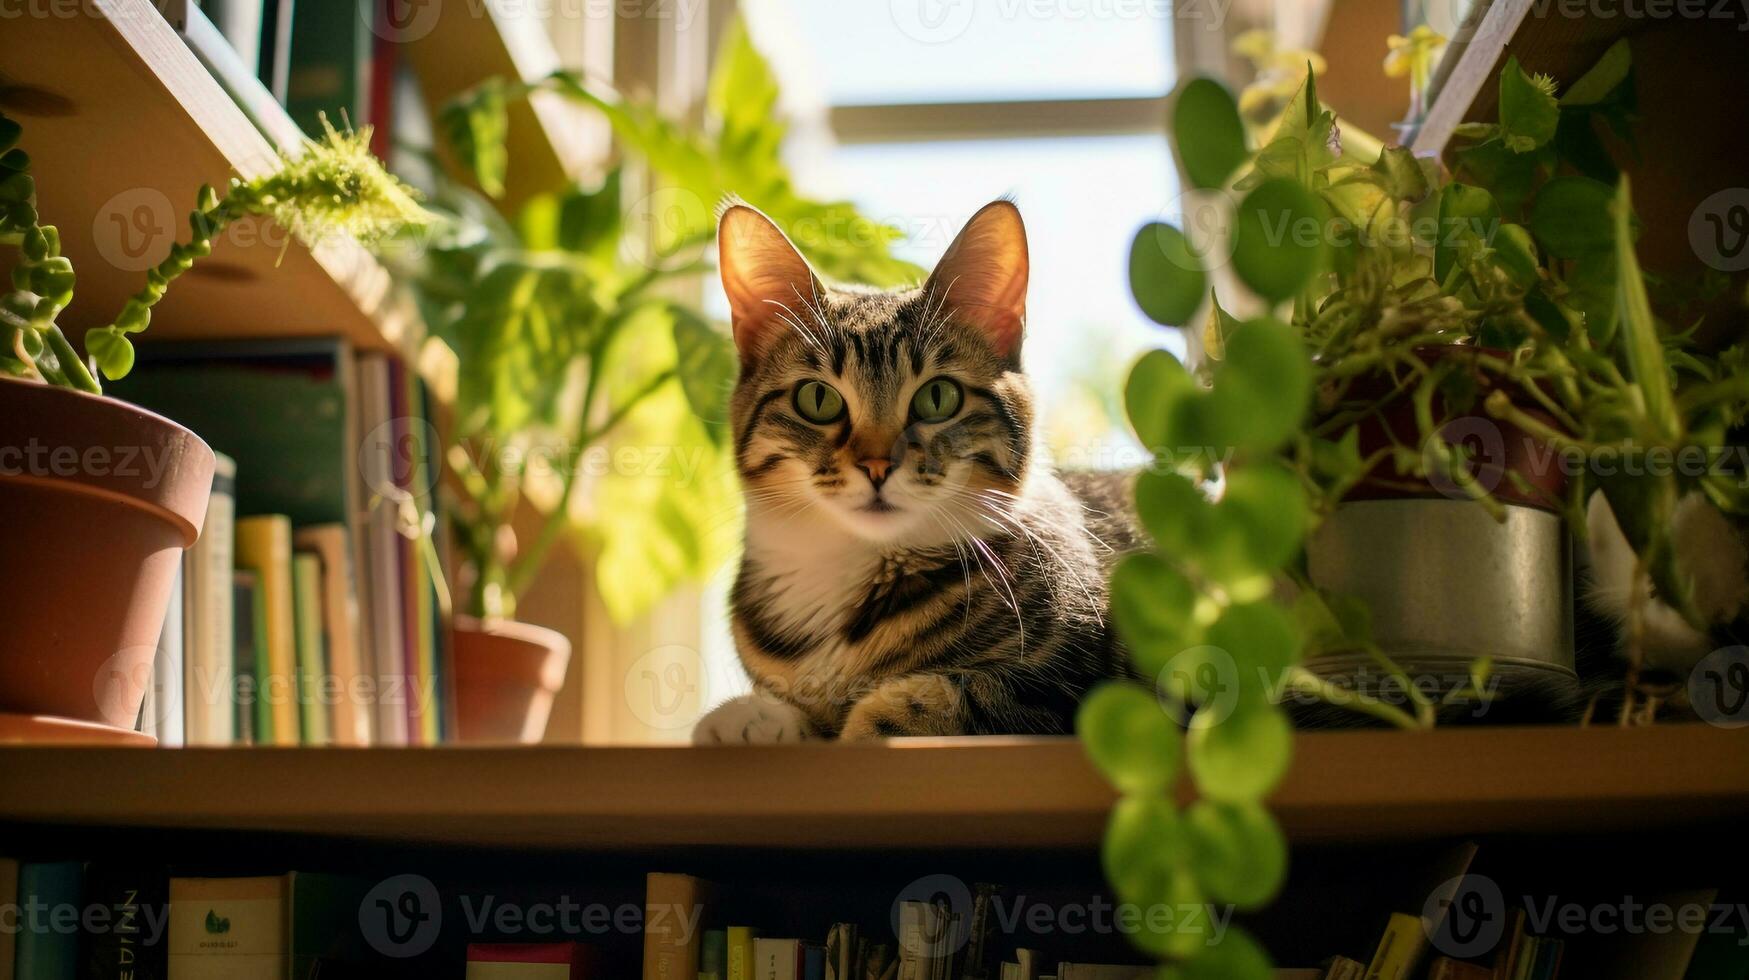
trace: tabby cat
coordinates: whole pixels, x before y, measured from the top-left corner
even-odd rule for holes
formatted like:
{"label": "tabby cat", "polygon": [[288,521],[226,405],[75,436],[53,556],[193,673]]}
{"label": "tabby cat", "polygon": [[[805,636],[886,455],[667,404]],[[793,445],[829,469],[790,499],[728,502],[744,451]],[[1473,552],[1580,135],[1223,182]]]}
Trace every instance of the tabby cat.
{"label": "tabby cat", "polygon": [[1130,479],[1120,474],[1074,476],[1054,472],[1035,442],[1032,398],[1020,357],[1029,266],[1023,221],[1013,203],[997,200],[972,217],[922,286],[892,291],[824,285],[779,229],[753,208],[734,203],[720,217],[717,247],[741,370],[732,402],[733,444],[746,498],[745,552],[731,599],[733,634],[756,693],[720,705],[697,724],[695,742],[730,743],[960,734],[1069,732],[1078,700],[1093,683],[1128,669],[1107,617],[1106,576],[1113,559],[1139,542],[1130,514]]}

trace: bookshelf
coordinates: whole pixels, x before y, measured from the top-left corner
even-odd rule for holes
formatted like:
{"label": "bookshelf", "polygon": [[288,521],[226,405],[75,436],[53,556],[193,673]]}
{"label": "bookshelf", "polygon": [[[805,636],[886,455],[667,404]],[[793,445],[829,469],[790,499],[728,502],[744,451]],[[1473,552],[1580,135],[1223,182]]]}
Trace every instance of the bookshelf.
{"label": "bookshelf", "polygon": [[[78,298],[59,321],[75,335],[103,323],[142,282],[145,267],[166,255],[176,235],[186,236],[186,215],[202,182],[220,186],[234,174],[253,176],[270,170],[275,156],[270,145],[149,0],[94,0],[8,19],[6,72],[0,103],[26,127],[22,146],[32,155],[44,220],[62,227],[64,248],[79,272]],[[308,249],[270,223],[242,222],[164,299],[144,340],[343,335],[358,349],[410,351],[418,335],[417,321],[394,297],[387,271],[354,241],[329,238]]]}
{"label": "bookshelf", "polygon": [[[1102,836],[1113,793],[1072,739],[903,739],[881,744],[701,749],[684,748],[188,749],[158,751],[83,747],[0,747],[0,824],[277,833],[448,846],[599,851],[713,847],[853,850],[969,848],[1093,849]],[[1368,844],[1481,835],[1597,835],[1671,828],[1697,834],[1749,816],[1749,736],[1699,724],[1647,728],[1455,728],[1418,735],[1370,731],[1307,733],[1297,737],[1295,763],[1271,803],[1295,844]]]}

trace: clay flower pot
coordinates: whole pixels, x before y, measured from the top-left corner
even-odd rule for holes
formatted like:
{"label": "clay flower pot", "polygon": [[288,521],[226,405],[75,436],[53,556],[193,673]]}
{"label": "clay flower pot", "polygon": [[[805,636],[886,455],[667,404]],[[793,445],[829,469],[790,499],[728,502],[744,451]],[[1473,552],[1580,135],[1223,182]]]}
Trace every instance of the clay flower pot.
{"label": "clay flower pot", "polygon": [[52,716],[131,730],[138,715],[182,551],[195,543],[206,514],[214,469],[214,453],[197,435],[170,420],[118,400],[7,377],[0,380],[0,510],[5,517],[4,547],[0,547],[0,594],[5,594],[5,630],[0,632],[0,714]]}
{"label": "clay flower pot", "polygon": [[531,744],[542,740],[556,694],[562,686],[570,656],[570,644],[563,635],[542,627],[505,620],[482,621],[466,617],[455,618],[453,650],[458,742],[481,744]]}

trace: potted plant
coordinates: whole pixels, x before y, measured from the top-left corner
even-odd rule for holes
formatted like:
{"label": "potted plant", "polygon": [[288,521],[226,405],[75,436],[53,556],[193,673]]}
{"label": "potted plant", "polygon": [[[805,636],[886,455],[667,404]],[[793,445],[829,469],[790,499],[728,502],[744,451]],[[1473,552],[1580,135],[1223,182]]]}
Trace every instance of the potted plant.
{"label": "potted plant", "polygon": [[[1144,355],[1126,382],[1127,414],[1156,463],[1137,480],[1136,507],[1156,546],[1118,564],[1111,585],[1114,619],[1141,676],[1098,688],[1084,703],[1077,727],[1091,757],[1123,795],[1108,826],[1103,863],[1119,898],[1144,906],[1266,905],[1285,874],[1286,843],[1263,801],[1290,764],[1293,737],[1283,703],[1304,695],[1412,730],[1434,725],[1443,707],[1489,698],[1496,650],[1472,644],[1477,626],[1396,608],[1404,595],[1431,588],[1481,619],[1497,617],[1508,590],[1558,647],[1572,603],[1565,533],[1584,533],[1587,493],[1600,486],[1657,592],[1685,614],[1692,588],[1671,559],[1670,518],[1685,489],[1744,513],[1730,480],[1645,470],[1602,477],[1583,462],[1599,451],[1680,453],[1715,444],[1749,407],[1741,350],[1709,356],[1654,318],[1636,257],[1628,181],[1556,131],[1620,117],[1631,81],[1623,45],[1565,92],[1506,64],[1498,124],[1468,128],[1457,181],[1399,148],[1343,139],[1310,76],[1255,153],[1233,99],[1216,82],[1193,80],[1178,93],[1173,121],[1180,164],[1195,188],[1238,196],[1225,247],[1209,254],[1167,223],[1142,228],[1131,251],[1131,283],[1140,307],[1161,324],[1186,326],[1207,301],[1206,357],[1193,371],[1164,350]],[[1171,977],[1269,977],[1268,955],[1241,929],[1213,945],[1180,921],[1172,931],[1135,933],[1138,946],[1168,962]],[[1210,255],[1229,261],[1262,312],[1241,321],[1209,298]],[[1358,567],[1362,560],[1401,569],[1418,548],[1444,555],[1446,564],[1421,568],[1429,582],[1386,581]],[[1361,663],[1397,685],[1398,703],[1346,682]],[[1181,756],[1200,798],[1185,809],[1174,803]],[[1457,676],[1419,685],[1411,669]],[[1630,669],[1622,718],[1630,717],[1634,682]],[[1545,563],[1527,576],[1512,559]]]}
{"label": "potted plant", "polygon": [[131,729],[138,713],[181,552],[199,536],[210,492],[215,456],[199,436],[170,420],[103,395],[100,380],[127,375],[135,359],[129,337],[147,328],[153,308],[173,281],[209,252],[228,224],[247,215],[269,216],[304,235],[346,230],[368,236],[422,216],[411,196],[374,163],[366,148],[367,134],[328,133],[272,174],[247,181],[233,178],[223,195],[202,186],[192,215],[190,240],[175,244],[111,323],[84,335],[88,364],[55,322],[74,298],[75,276],[55,226],[41,224],[30,165],[19,124],[0,115],[0,242],[18,247],[9,290],[0,300],[0,413],[8,419],[6,442],[0,446],[0,509],[14,517],[0,562],[0,577],[9,597],[8,629],[0,650],[0,714],[49,717],[8,726],[52,733],[72,722]]}
{"label": "potted plant", "polygon": [[[815,202],[795,193],[777,153],[785,129],[776,115],[775,77],[738,24],[727,33],[712,81],[708,127],[684,128],[663,119],[650,105],[599,89],[566,71],[530,83],[490,80],[454,101],[440,119],[456,153],[487,195],[503,192],[506,103],[540,89],[560,92],[607,116],[627,153],[648,166],[659,186],[639,201],[626,201],[617,167],[592,187],[566,186],[528,202],[512,222],[500,219],[490,202],[453,186],[438,195],[448,212],[447,226],[408,272],[429,325],[458,355],[458,389],[445,449],[457,544],[463,560],[454,646],[459,736],[464,741],[537,741],[564,673],[569,644],[554,631],[515,622],[516,606],[562,538],[578,535],[594,555],[596,586],[609,613],[622,623],[642,613],[682,580],[702,578],[730,554],[737,538],[725,411],[738,362],[725,332],[673,287],[701,275],[716,203],[733,193],[745,194],[803,233],[813,258],[836,273],[878,283],[899,282],[917,271],[887,254],[896,232],[867,220],[846,204]],[[512,527],[519,508],[531,505],[543,515],[533,538],[519,541]],[[630,454],[608,451],[609,439],[636,447]]]}

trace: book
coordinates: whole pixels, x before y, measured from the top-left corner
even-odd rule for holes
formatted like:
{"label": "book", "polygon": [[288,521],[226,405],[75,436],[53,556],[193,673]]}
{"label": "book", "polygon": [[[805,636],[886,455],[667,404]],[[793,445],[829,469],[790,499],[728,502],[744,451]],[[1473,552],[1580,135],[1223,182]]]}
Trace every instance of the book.
{"label": "book", "polygon": [[728,980],[755,980],[755,950],[754,946],[757,935],[756,930],[748,927],[731,926],[726,929],[727,958],[726,967]]}
{"label": "book", "polygon": [[[180,0],[185,6],[182,19],[175,24],[184,42],[258,131],[278,149],[294,153],[303,135],[286,114],[281,104],[259,76],[263,0],[226,0],[218,5],[208,1],[205,7],[196,7],[188,0]],[[244,18],[231,19],[232,7],[254,9],[254,36],[245,43],[242,34],[248,29]]]}
{"label": "book", "polygon": [[699,980],[725,980],[727,973],[727,942],[725,929],[711,929],[704,932],[700,947]]}
{"label": "book", "polygon": [[467,949],[466,980],[584,980],[594,975],[593,965],[595,961],[593,947],[573,942],[534,944],[470,944]]}
{"label": "book", "polygon": [[367,537],[360,568],[361,594],[367,597],[367,645],[373,654],[372,668],[377,691],[375,735],[377,744],[402,745],[410,743],[406,705],[407,660],[403,637],[403,606],[397,485],[393,477],[396,450],[390,391],[390,359],[380,354],[359,355],[357,364],[359,425],[365,431],[359,443],[354,495],[366,504],[360,532]]}
{"label": "book", "polygon": [[1408,980],[1409,973],[1425,944],[1426,935],[1419,917],[1402,913],[1393,913],[1364,976],[1366,980]]}
{"label": "book", "polygon": [[142,733],[155,737],[162,747],[181,747],[184,743],[183,687],[184,683],[184,629],[185,611],[183,565],[178,565],[172,580],[171,591],[152,664],[151,675],[142,701],[139,729]]}
{"label": "book", "polygon": [[301,745],[320,745],[328,743],[327,695],[325,687],[329,675],[326,665],[326,641],[322,610],[321,564],[317,556],[303,551],[293,554],[292,568],[295,639],[297,648],[297,698]]}
{"label": "book", "polygon": [[1338,955],[1330,958],[1324,965],[1322,976],[1323,980],[1362,980],[1366,969],[1365,964],[1351,958]]}
{"label": "book", "polygon": [[826,973],[826,966],[825,947],[806,943],[803,947],[803,965],[802,974],[803,980],[824,980]]}
{"label": "book", "polygon": [[373,13],[370,0],[305,0],[292,6],[290,44],[284,103],[288,114],[307,134],[318,137],[323,131],[323,114],[335,128],[366,124],[371,65]]}
{"label": "book", "polygon": [[256,736],[259,744],[298,745],[301,736],[296,681],[297,648],[292,575],[291,521],[283,515],[262,515],[237,520],[236,564],[256,574],[263,616],[258,631],[265,641],[256,661]]}
{"label": "book", "polygon": [[168,974],[171,980],[283,980],[289,968],[288,915],[288,876],[239,878],[171,878],[169,886]]}
{"label": "book", "polygon": [[894,961],[891,946],[885,943],[873,943],[868,946],[866,956],[862,958],[862,980],[891,980],[896,973],[897,965]]}
{"label": "book", "polygon": [[1133,965],[1087,964],[1061,963],[1056,974],[1058,980],[1144,980],[1154,975],[1154,968]]}
{"label": "book", "polygon": [[183,699],[186,744],[192,745],[227,745],[236,741],[235,623],[234,614],[235,461],[216,453],[214,480],[205,522],[196,544],[185,553],[183,566],[185,605]]}
{"label": "book", "polygon": [[929,980],[929,930],[933,922],[933,906],[928,903],[919,901],[905,901],[900,904],[898,931],[898,965],[897,980]]}
{"label": "book", "polygon": [[1439,957],[1434,959],[1429,969],[1427,980],[1492,980],[1493,972],[1491,968],[1447,957]]}
{"label": "book", "polygon": [[696,980],[699,970],[701,934],[701,925],[710,890],[708,884],[690,875],[665,873],[649,873],[646,878],[645,922],[643,950],[643,980]]}
{"label": "book", "polygon": [[[17,905],[19,896],[19,862],[14,858],[0,857],[0,906]],[[0,980],[15,980],[14,965],[16,949],[17,923],[14,919],[14,928],[0,929]]]}
{"label": "book", "polygon": [[359,614],[354,577],[351,570],[351,550],[345,525],[329,524],[300,528],[294,534],[294,548],[312,554],[319,560],[321,587],[321,618],[324,625],[327,676],[323,683],[336,694],[327,706],[332,723],[328,735],[333,744],[359,746],[371,745],[372,712],[365,710],[371,688],[359,646]]}
{"label": "book", "polygon": [[80,936],[80,980],[165,980],[167,973],[167,951],[168,877],[158,868],[93,862],[85,867],[83,900],[86,920]]}
{"label": "book", "polygon": [[804,958],[803,944],[798,939],[758,938],[754,940],[755,970],[753,976],[755,980],[803,980]]}
{"label": "book", "polygon": [[1001,887],[987,883],[976,883],[974,887],[973,906],[958,976],[963,980],[988,980],[990,973],[990,943],[996,924],[993,917],[993,908]]}
{"label": "book", "polygon": [[233,52],[237,60],[253,74],[259,70],[264,8],[263,0],[205,0],[200,9]]}
{"label": "book", "polygon": [[1022,948],[1016,950],[1017,971],[1021,980],[1039,980],[1044,959],[1041,952],[1034,950]]}
{"label": "book", "polygon": [[259,49],[258,76],[277,102],[284,106],[287,99],[294,0],[263,0],[262,28]]}
{"label": "book", "polygon": [[16,909],[17,929],[15,940],[14,969],[18,980],[76,980],[79,966],[79,927],[82,908],[83,865],[78,862],[26,862],[19,866]]}
{"label": "book", "polygon": [[258,664],[265,646],[265,612],[257,574],[248,570],[236,570],[233,575],[232,605],[233,617],[233,670],[235,691],[234,731],[236,744],[249,745],[257,742],[258,680]]}
{"label": "book", "polygon": [[363,915],[374,882],[346,875],[294,872],[285,876],[285,893],[289,906],[287,947],[292,980],[373,975],[381,971],[381,963],[366,944]]}
{"label": "book", "polygon": [[857,952],[859,944],[858,927],[851,923],[838,923],[829,928],[825,950],[825,975],[828,980],[860,980],[855,973]]}

